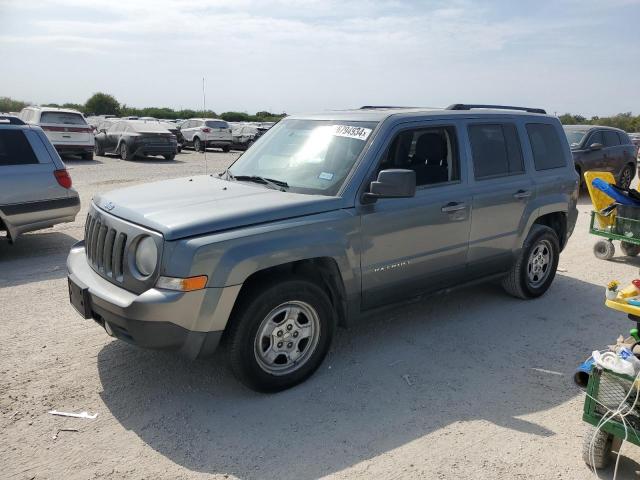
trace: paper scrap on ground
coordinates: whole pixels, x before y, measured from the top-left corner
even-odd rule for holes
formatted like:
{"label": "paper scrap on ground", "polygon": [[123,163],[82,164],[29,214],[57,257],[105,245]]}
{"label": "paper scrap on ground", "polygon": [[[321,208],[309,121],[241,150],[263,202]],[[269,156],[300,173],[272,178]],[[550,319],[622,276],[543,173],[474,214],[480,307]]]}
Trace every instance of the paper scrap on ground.
{"label": "paper scrap on ground", "polygon": [[94,419],[97,417],[97,413],[92,415],[85,411],[78,413],[61,412],[59,411],[53,410],[48,412],[49,414],[61,416],[79,418]]}

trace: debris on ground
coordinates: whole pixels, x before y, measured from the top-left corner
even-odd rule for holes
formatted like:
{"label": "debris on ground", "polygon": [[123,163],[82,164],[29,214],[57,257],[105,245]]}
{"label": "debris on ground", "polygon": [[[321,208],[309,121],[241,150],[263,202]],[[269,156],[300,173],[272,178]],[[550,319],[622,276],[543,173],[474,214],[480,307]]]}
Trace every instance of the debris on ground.
{"label": "debris on ground", "polygon": [[60,416],[79,418],[94,419],[97,417],[97,413],[92,415],[85,411],[78,413],[61,412],[59,411],[54,410],[47,412],[50,414]]}

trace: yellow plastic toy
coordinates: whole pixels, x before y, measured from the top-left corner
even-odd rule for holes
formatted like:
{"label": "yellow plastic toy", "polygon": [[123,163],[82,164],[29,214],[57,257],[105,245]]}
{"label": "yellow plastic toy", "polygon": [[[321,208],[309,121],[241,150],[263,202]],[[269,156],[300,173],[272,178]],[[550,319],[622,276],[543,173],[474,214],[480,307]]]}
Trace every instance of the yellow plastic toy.
{"label": "yellow plastic toy", "polygon": [[615,224],[615,212],[607,216],[601,215],[598,212],[615,202],[615,201],[603,192],[592,186],[592,181],[597,178],[601,179],[606,182],[612,184],[616,184],[615,178],[611,172],[589,171],[584,173],[584,176],[587,187],[600,228],[605,229],[609,229]]}

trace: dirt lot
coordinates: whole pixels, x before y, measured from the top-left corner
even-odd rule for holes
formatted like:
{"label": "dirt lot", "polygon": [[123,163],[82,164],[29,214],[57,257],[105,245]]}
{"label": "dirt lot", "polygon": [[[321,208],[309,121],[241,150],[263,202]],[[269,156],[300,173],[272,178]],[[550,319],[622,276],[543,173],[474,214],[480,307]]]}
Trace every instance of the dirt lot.
{"label": "dirt lot", "polygon": [[[0,477],[13,479],[174,478],[363,478],[586,479],[590,474],[579,456],[585,427],[580,418],[584,394],[571,382],[575,365],[593,349],[607,343],[631,326],[625,318],[603,308],[603,285],[613,277],[625,281],[637,276],[639,261],[618,256],[612,262],[597,261],[590,251],[595,240],[588,235],[588,198],[581,199],[579,223],[562,257],[556,282],[544,298],[526,302],[507,297],[498,286],[484,285],[400,307],[340,332],[330,354],[316,375],[299,387],[276,395],[260,395],[239,385],[226,368],[223,354],[206,361],[188,362],[170,354],[139,350],[109,337],[95,323],[81,319],[68,304],[65,259],[70,246],[82,237],[85,212],[94,193],[142,182],[204,173],[204,155],[191,152],[179,155],[175,162],[148,160],[125,163],[114,157],[97,157],[96,162],[66,161],[84,206],[75,223],[24,236],[14,247],[0,241]],[[618,479],[634,478],[640,467],[640,451],[626,445]],[[207,153],[209,172],[221,171],[237,154]],[[48,410],[97,412],[96,420],[70,419],[48,415]],[[78,430],[53,436],[60,428],[73,428]]]}

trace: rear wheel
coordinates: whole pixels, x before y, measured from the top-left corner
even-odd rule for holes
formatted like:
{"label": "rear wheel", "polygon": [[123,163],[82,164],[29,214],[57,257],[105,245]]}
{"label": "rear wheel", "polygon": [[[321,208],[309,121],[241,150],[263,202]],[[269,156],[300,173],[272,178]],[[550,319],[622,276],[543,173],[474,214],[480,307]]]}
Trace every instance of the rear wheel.
{"label": "rear wheel", "polygon": [[196,137],[193,142],[193,146],[195,151],[201,152],[205,150],[204,149],[202,143],[200,139]]}
{"label": "rear wheel", "polygon": [[175,158],[175,154],[170,154],[172,155],[164,155],[165,160],[169,161],[173,161]]}
{"label": "rear wheel", "polygon": [[615,254],[615,247],[611,241],[607,240],[598,240],[594,246],[593,250],[596,257],[603,260],[608,260],[612,258]]}
{"label": "rear wheel", "polygon": [[640,245],[629,243],[630,242],[621,241],[621,248],[623,252],[626,256],[636,257],[639,253],[640,255]]}
{"label": "rear wheel", "polygon": [[507,293],[513,296],[524,299],[539,297],[547,291],[554,279],[558,265],[560,249],[557,235],[554,230],[546,226],[535,224],[532,228],[524,243],[519,256],[514,263],[509,273],[503,280],[502,284]]}
{"label": "rear wheel", "polygon": [[633,169],[630,165],[626,165],[621,172],[617,183],[618,187],[625,189],[629,188],[631,184],[633,177]]}
{"label": "rear wheel", "polygon": [[610,434],[601,430],[597,430],[595,427],[590,425],[583,438],[582,456],[585,463],[589,466],[596,469],[602,469],[607,467],[611,462],[613,458],[612,452],[615,447],[616,451],[621,446],[619,440],[615,438]]}
{"label": "rear wheel", "polygon": [[86,152],[81,155],[82,160],[91,161],[94,159],[94,152]]}
{"label": "rear wheel", "polygon": [[120,146],[119,150],[120,156],[122,160],[126,161],[131,159],[131,157],[127,144],[123,141]]}
{"label": "rear wheel", "polygon": [[227,145],[222,147],[222,151],[226,153],[230,151],[230,146]]}
{"label": "rear wheel", "polygon": [[232,369],[239,380],[252,389],[267,392],[278,391],[289,388],[305,380],[320,366],[329,348],[335,328],[334,314],[331,303],[325,292],[315,284],[303,278],[298,278],[260,286],[243,298],[240,309],[234,314],[228,335],[229,349]]}

